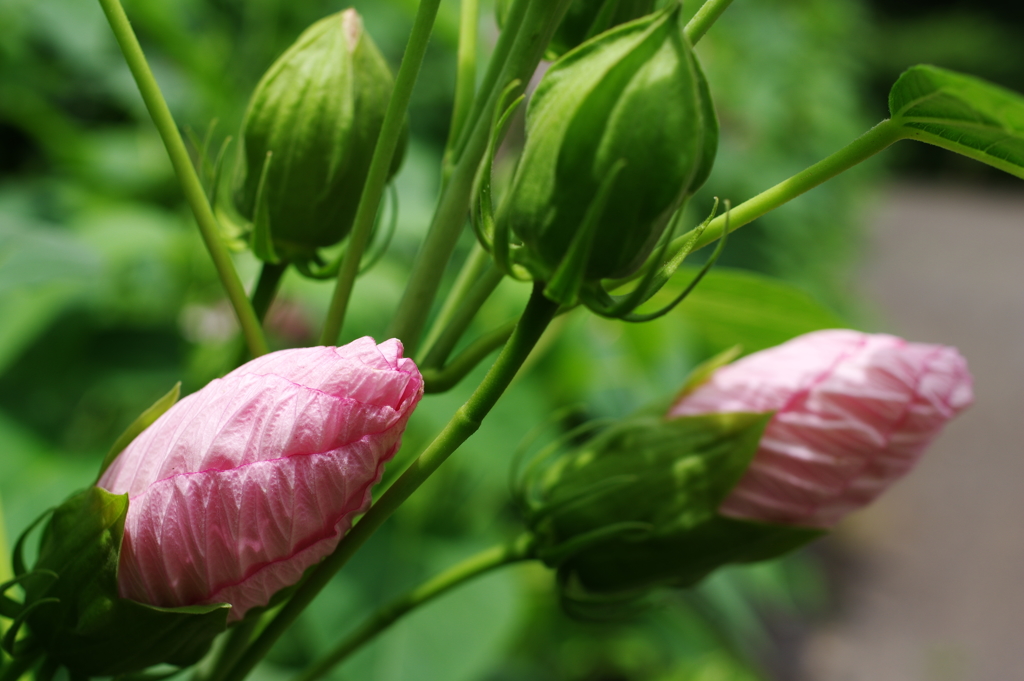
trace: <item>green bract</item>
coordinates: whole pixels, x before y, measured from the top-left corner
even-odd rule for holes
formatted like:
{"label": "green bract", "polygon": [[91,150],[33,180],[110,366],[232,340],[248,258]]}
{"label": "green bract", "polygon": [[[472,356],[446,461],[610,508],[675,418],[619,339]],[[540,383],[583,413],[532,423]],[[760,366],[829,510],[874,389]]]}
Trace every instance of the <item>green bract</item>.
{"label": "green bract", "polygon": [[527,109],[527,143],[507,197],[497,216],[498,222],[505,220],[524,246],[517,259],[537,280],[550,281],[576,241],[589,239],[583,282],[633,274],[652,251],[674,212],[708,177],[717,148],[718,125],[704,76],[683,31],[678,3],[663,11],[598,36],[565,55],[547,71]]}
{"label": "green bract", "polygon": [[[53,664],[67,666],[73,678],[130,674],[163,662],[182,667],[198,662],[208,650],[215,636],[225,629],[230,605],[220,604],[174,608],[159,608],[118,597],[117,568],[128,504],[128,495],[113,495],[95,486],[75,495],[54,510],[42,533],[37,561],[31,570],[25,570],[21,557],[24,535],[15,550],[14,572],[26,595],[23,605],[8,601],[7,605],[18,610],[12,627],[3,640],[4,647],[15,656],[41,648]],[[26,623],[30,634],[15,642],[19,630]]]}
{"label": "green bract", "polygon": [[669,419],[659,416],[640,415],[618,422],[583,445],[565,452],[543,454],[525,473],[520,485],[520,504],[537,542],[537,555],[559,571],[569,599],[585,600],[593,595],[636,595],[656,586],[688,587],[725,563],[761,560],[777,556],[820,535],[821,531],[736,520],[719,515],[717,509],[742,476],[757,449],[761,435],[772,414],[733,413]]}
{"label": "green bract", "polygon": [[[365,32],[357,11],[350,9],[315,22],[267,71],[254,91],[242,124],[243,154],[234,201],[240,213],[254,223],[254,249],[261,258],[269,260],[306,256],[317,248],[337,243],[349,233],[393,86],[393,77],[381,53]],[[391,173],[396,170],[402,154],[397,152]]]}

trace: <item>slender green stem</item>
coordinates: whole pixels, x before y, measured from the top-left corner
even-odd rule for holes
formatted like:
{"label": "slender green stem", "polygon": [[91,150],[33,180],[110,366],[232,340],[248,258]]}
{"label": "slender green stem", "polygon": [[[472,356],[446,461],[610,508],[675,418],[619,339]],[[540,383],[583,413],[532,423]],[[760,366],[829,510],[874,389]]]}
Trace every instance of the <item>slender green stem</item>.
{"label": "slender green stem", "polygon": [[263,266],[255,289],[252,295],[252,305],[258,319],[263,322],[270,307],[275,297],[282,278],[288,266],[288,263],[281,263],[277,264],[266,262]]}
{"label": "slender green stem", "polygon": [[218,224],[178,129],[119,0],[99,0],[152,119],[160,134],[186,199],[192,210],[204,241],[225,290],[238,318],[250,352],[254,356],[265,354],[268,350],[261,326],[249,301],[227,249],[220,237]]}
{"label": "slender green stem", "polygon": [[705,34],[731,4],[733,0],[706,0],[697,12],[685,26],[684,32],[691,45],[695,45]]}
{"label": "slender green stem", "polygon": [[421,358],[430,356],[433,347],[440,336],[450,323],[465,300],[472,292],[478,281],[492,261],[490,255],[477,241],[467,257],[457,278],[447,296],[444,304],[434,321],[423,345],[420,355],[417,359],[417,364],[422,364]]}
{"label": "slender green stem", "polygon": [[452,118],[446,150],[446,156],[452,151],[466,124],[472,107],[476,84],[476,74],[479,15],[479,0],[461,0],[460,31],[457,58],[456,83]]}
{"label": "slender green stem", "polygon": [[369,240],[397,145],[401,135],[411,94],[419,73],[441,0],[421,0],[380,132],[360,199],[353,227],[338,276],[320,341],[322,345],[335,345],[339,337],[363,253]]}
{"label": "slender green stem", "polygon": [[453,360],[442,368],[427,367],[422,370],[425,393],[430,394],[444,392],[455,386],[487,356],[492,352],[503,345],[510,337],[515,327],[515,322],[511,322],[487,333],[474,341]]}
{"label": "slender green stem", "polygon": [[487,103],[471,121],[472,133],[452,172],[450,180],[443,191],[426,238],[419,251],[397,311],[390,326],[388,335],[402,340],[408,353],[414,355],[447,265],[466,220],[474,178],[485,151],[490,132],[491,114],[505,87],[516,80],[521,81],[520,92],[535,70],[555,28],[572,0],[535,0],[530,2],[501,72],[490,92],[481,91],[481,95],[487,97]]}
{"label": "slender green stem", "polygon": [[342,641],[329,653],[297,677],[293,681],[314,681],[322,677],[357,650],[381,633],[407,613],[460,585],[495,569],[531,558],[533,539],[531,535],[523,535],[513,542],[493,547],[467,559],[425,582],[379,610]]}
{"label": "slender green stem", "polygon": [[[903,137],[900,127],[889,119],[876,126],[847,146],[801,172],[731,209],[728,220],[730,233],[739,228],[880,152]],[[725,228],[726,219],[724,214],[713,219],[695,243],[693,250],[701,248],[720,238]],[[690,241],[695,231],[690,231],[674,239],[669,252],[676,252]]]}
{"label": "slender green stem", "polygon": [[479,386],[437,437],[391,486],[339,543],[338,547],[314,569],[227,675],[223,681],[241,681],[246,676],[280,636],[351,557],[400,505],[463,443],[480,427],[482,421],[509,385],[556,313],[559,306],[543,296],[542,287],[537,285],[512,336]]}
{"label": "slender green stem", "polygon": [[482,81],[472,104],[467,123],[460,132],[454,148],[454,158],[448,161],[452,163],[461,157],[475,127],[475,122],[480,119],[494,91],[502,89],[497,85],[507,62],[531,0],[514,0],[490,59]]}
{"label": "slender green stem", "polygon": [[479,310],[501,282],[505,275],[492,263],[482,276],[475,286],[463,300],[429,352],[426,353],[423,363],[425,367],[438,368],[444,365],[455,346],[462,337]]}

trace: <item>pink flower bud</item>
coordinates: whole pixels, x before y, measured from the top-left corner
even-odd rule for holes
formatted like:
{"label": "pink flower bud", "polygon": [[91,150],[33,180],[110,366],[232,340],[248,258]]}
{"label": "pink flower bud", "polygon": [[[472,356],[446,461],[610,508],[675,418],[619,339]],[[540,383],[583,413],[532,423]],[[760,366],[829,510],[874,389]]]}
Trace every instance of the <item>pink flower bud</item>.
{"label": "pink flower bud", "polygon": [[115,493],[128,493],[130,500],[117,576],[120,596],[153,605],[172,606],[225,602],[232,604],[231,620],[240,620],[251,607],[264,606],[276,592],[296,582],[306,569],[330,553],[350,526],[354,516],[368,508],[372,486],[380,479],[384,465],[398,449],[406,423],[423,393],[423,380],[413,361],[402,357],[402,344],[394,339],[378,345],[366,337],[342,347],[318,347],[280,351],[255,359],[177,403],[129,445],[98,481],[99,486]]}
{"label": "pink flower bud", "polygon": [[870,335],[847,330],[829,330],[807,334],[776,347],[749,356],[717,370],[707,382],[684,396],[669,411],[669,417],[722,412],[776,412],[768,425],[749,469],[718,510],[724,515],[747,520],[828,528],[849,512],[866,505],[909,470],[945,423],[973,402],[972,380],[963,357],[952,347],[907,342],[891,335]]}

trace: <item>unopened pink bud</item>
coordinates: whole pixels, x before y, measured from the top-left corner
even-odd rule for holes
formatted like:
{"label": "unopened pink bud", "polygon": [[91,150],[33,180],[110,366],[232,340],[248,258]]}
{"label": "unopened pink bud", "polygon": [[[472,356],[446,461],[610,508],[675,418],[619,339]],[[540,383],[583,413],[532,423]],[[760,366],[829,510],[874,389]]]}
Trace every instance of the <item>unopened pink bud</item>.
{"label": "unopened pink bud", "polygon": [[350,526],[354,516],[368,507],[372,486],[380,479],[384,465],[398,449],[406,423],[423,392],[423,380],[413,361],[402,357],[402,344],[394,339],[378,345],[368,337],[341,347],[318,347],[280,351],[255,359],[177,403],[129,446],[101,477],[98,485],[114,493],[128,493],[130,499],[118,574],[120,596],[165,607],[222,602],[232,604],[231,620],[241,619],[250,608],[266,605],[275,593],[299,580],[305,570],[331,552]]}
{"label": "unopened pink bud", "polygon": [[669,417],[722,412],[777,412],[769,423],[749,469],[718,510],[724,515],[749,520],[827,528],[851,511],[866,505],[911,468],[945,423],[973,403],[972,380],[965,361],[955,348],[908,342],[890,335],[872,335],[846,330],[831,330],[806,334],[777,347],[756,353],[715,371],[710,380],[679,400],[669,411]]}

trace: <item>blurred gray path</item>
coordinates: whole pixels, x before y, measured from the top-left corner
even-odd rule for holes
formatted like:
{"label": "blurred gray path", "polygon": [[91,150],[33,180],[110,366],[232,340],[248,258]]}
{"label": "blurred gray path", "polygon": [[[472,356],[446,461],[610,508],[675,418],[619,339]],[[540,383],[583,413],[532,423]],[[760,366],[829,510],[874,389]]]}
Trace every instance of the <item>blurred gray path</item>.
{"label": "blurred gray path", "polygon": [[863,285],[888,329],[911,340],[939,342],[960,347],[975,377],[976,404],[948,427],[914,472],[871,508],[850,518],[841,525],[840,541],[859,555],[845,587],[844,612],[814,633],[803,665],[812,681],[1010,681],[1024,678],[1024,193],[983,193],[956,187],[898,186],[886,193],[875,212]]}

